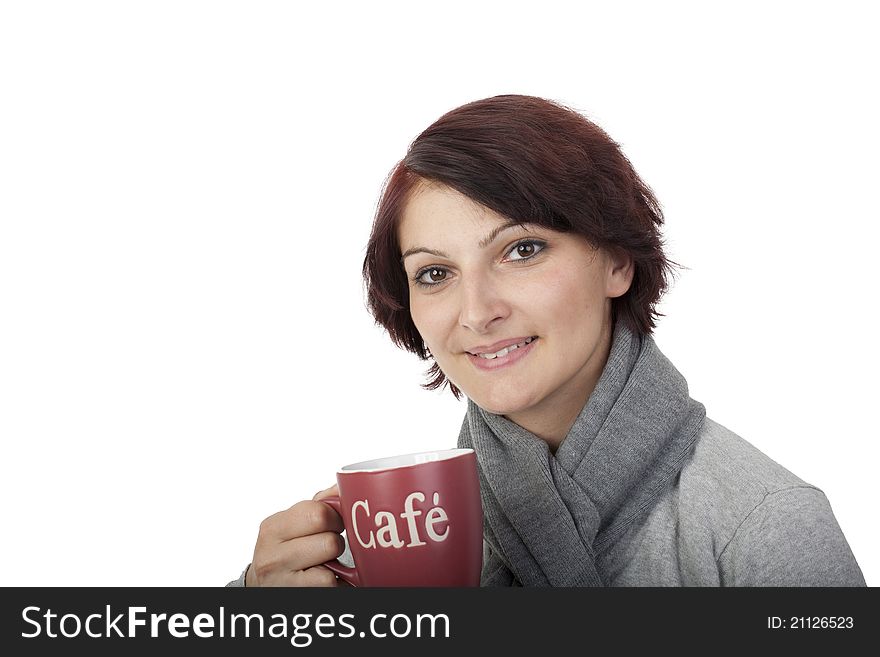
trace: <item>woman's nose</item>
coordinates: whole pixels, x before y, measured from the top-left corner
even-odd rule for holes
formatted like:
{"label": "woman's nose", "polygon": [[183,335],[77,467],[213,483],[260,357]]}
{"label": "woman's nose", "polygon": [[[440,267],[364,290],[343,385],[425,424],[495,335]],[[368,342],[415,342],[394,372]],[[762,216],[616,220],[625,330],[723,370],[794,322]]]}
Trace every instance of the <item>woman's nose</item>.
{"label": "woman's nose", "polygon": [[460,287],[460,312],[459,321],[460,325],[479,334],[487,333],[497,321],[502,320],[509,315],[509,307],[502,294],[488,278],[480,278],[465,282]]}

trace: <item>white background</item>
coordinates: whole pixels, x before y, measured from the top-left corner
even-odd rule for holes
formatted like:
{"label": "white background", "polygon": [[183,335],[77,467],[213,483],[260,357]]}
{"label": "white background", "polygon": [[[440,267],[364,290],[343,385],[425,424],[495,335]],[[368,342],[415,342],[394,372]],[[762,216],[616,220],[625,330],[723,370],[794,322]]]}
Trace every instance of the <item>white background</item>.
{"label": "white background", "polygon": [[826,494],[870,585],[880,583],[880,533],[877,528],[877,301],[878,177],[877,25],[863,3],[650,3],[336,2],[314,9],[295,2],[8,2],[0,10],[0,556],[2,585],[223,585],[248,564],[260,520],[332,484],[336,466],[372,457],[454,445],[465,406],[448,393],[422,391],[424,363],[395,348],[366,312],[359,269],[381,185],[412,139],[444,112],[466,102],[503,92],[554,98],[585,113],[615,137],[664,206],[669,256],[685,266],[665,299],[656,339],[710,415]]}

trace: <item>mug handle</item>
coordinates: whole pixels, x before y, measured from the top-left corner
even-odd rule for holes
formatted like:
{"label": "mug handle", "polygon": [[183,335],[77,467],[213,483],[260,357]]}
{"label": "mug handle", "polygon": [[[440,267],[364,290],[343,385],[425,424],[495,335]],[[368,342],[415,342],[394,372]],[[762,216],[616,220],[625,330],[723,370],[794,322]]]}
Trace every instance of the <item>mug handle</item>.
{"label": "mug handle", "polygon": [[[333,572],[339,577],[353,586],[360,587],[360,578],[356,568],[346,566],[339,562],[337,558],[322,564]],[[341,516],[343,515],[340,497],[335,495],[318,500],[328,505]]]}

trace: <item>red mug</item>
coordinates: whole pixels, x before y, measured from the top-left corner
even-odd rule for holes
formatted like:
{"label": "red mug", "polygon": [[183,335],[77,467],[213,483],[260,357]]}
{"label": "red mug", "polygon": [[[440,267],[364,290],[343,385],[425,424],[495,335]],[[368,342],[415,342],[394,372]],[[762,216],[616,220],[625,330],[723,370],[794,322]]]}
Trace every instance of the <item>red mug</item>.
{"label": "red mug", "polygon": [[472,449],[452,449],[388,457],[347,465],[336,472],[339,495],[322,499],[342,516],[354,565],[352,569],[335,560],[324,564],[341,578],[357,587],[460,587],[479,586],[482,563],[482,540],[483,518],[475,454]]}

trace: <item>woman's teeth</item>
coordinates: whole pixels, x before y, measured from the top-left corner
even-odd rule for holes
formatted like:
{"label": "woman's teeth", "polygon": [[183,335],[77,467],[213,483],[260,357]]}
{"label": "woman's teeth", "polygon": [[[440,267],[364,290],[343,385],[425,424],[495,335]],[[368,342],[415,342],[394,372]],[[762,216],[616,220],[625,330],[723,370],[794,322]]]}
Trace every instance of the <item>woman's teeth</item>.
{"label": "woman's teeth", "polygon": [[530,337],[525,340],[524,342],[508,346],[494,353],[486,354],[477,354],[481,357],[487,359],[493,359],[506,356],[509,352],[518,348],[522,347],[531,342],[536,338]]}

